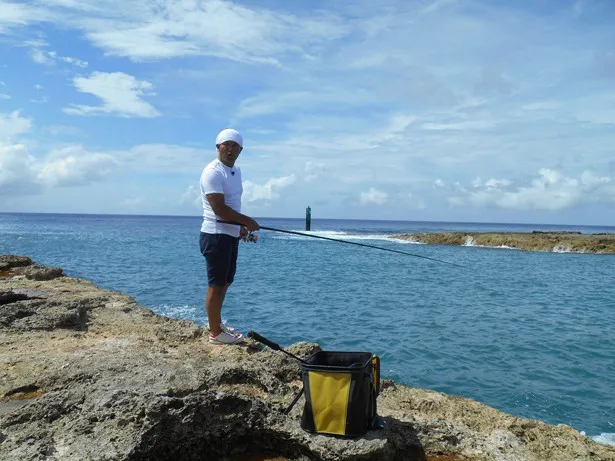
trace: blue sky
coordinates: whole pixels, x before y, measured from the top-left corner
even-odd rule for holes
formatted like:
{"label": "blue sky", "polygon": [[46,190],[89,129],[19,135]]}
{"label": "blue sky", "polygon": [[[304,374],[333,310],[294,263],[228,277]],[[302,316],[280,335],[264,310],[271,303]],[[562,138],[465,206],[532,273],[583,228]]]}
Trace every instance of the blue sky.
{"label": "blue sky", "polygon": [[309,204],[314,218],[343,218],[615,225],[615,3],[608,0],[509,2],[471,0],[289,1],[153,0],[84,0],[0,1],[0,211],[200,215],[198,181],[202,167],[215,156],[214,138],[220,129],[233,126],[243,133],[246,146],[238,161],[244,177],[244,212],[257,217],[301,217]]}

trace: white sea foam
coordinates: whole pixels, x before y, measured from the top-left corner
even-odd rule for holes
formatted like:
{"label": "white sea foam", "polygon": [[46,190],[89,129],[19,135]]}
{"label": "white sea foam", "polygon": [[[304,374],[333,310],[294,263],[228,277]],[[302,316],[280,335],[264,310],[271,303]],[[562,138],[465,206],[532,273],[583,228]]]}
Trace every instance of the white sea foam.
{"label": "white sea foam", "polygon": [[473,247],[484,248],[505,249],[518,250],[518,248],[516,248],[506,245],[493,245],[495,246],[487,245],[483,245],[477,244],[475,240],[472,236],[468,235],[465,240],[465,241],[462,245],[462,246]]}
{"label": "white sea foam", "polygon": [[275,238],[280,239],[304,239],[312,237],[310,236],[328,238],[336,240],[380,240],[400,242],[398,239],[392,239],[390,235],[382,234],[355,234],[338,231],[297,231],[293,230],[293,232],[300,232],[307,235],[283,234],[279,234],[275,235]]}
{"label": "white sea foam", "polygon": [[552,252],[557,253],[570,253],[570,247],[567,245],[559,244],[555,246],[554,245]]}
{"label": "white sea foam", "polygon": [[591,437],[594,441],[605,444],[615,446],[615,433],[601,433],[600,435]]}
{"label": "white sea foam", "polygon": [[424,243],[417,240],[416,237],[411,237],[413,238],[404,239],[390,238],[389,240],[393,241],[397,243],[405,244],[420,245],[424,245]]}
{"label": "white sea foam", "polygon": [[490,245],[478,245],[476,244],[472,246],[483,248],[501,249],[505,249],[514,250],[520,251],[520,249],[506,245],[488,246]]}
{"label": "white sea foam", "polygon": [[466,236],[465,242],[464,242],[463,246],[477,246],[475,241],[473,237],[471,236]]}
{"label": "white sea foam", "polygon": [[162,314],[162,315],[174,318],[185,319],[191,320],[197,317],[199,312],[198,311],[203,307],[199,307],[192,305],[175,305],[163,304],[163,305],[154,306],[154,310]]}

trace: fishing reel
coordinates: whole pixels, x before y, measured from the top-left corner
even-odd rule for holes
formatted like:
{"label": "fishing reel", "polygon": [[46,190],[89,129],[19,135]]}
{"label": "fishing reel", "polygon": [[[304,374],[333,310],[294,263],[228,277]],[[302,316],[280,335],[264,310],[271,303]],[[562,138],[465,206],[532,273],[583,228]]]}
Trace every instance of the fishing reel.
{"label": "fishing reel", "polygon": [[258,236],[259,235],[255,234],[252,230],[241,239],[245,242],[249,242],[256,243],[258,240]]}

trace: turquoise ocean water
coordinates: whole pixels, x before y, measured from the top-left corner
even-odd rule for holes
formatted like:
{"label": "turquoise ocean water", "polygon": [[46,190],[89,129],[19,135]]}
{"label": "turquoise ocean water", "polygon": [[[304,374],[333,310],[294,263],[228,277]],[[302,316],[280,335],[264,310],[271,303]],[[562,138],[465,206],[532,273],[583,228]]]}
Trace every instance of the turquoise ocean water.
{"label": "turquoise ocean water", "polygon": [[[510,249],[421,245],[392,240],[389,236],[406,232],[571,230],[585,232],[615,232],[613,227],[335,220],[315,220],[311,223],[314,234],[405,251],[465,265],[469,270],[383,251],[269,231],[260,231],[258,244],[241,243],[237,279],[229,291],[223,314],[225,321],[246,331],[253,330],[285,346],[298,341],[318,342],[327,350],[365,350],[381,355],[383,376],[404,384],[465,396],[514,415],[567,424],[603,442],[615,444],[615,255],[524,252]],[[29,214],[0,214],[0,253],[26,255],[43,264],[62,266],[69,275],[87,278],[102,287],[126,292],[141,304],[162,314],[206,324],[202,298],[206,289],[204,260],[197,247],[201,217],[175,217]],[[303,232],[303,220],[261,218],[260,225]]]}

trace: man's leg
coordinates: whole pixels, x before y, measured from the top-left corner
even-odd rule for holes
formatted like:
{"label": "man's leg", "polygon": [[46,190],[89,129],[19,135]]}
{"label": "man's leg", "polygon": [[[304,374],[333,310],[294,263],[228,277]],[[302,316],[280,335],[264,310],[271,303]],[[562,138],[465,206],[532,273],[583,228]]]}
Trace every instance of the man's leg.
{"label": "man's leg", "polygon": [[222,286],[209,286],[207,292],[205,302],[205,306],[208,318],[210,332],[213,336],[217,336],[222,331],[220,327],[221,321],[221,310],[229,284]]}
{"label": "man's leg", "polygon": [[228,286],[227,284],[223,286],[209,286],[206,295],[205,305],[208,317],[210,333],[214,336],[218,336],[222,331],[220,327],[221,321],[221,314],[222,304],[224,300]]}
{"label": "man's leg", "polygon": [[228,284],[223,287],[224,288],[222,296],[222,300],[221,303],[223,303],[225,299],[226,294],[229,286],[231,285],[229,284]]}
{"label": "man's leg", "polygon": [[205,308],[208,318],[210,332],[213,337],[218,336],[221,332],[221,310],[229,283],[227,279],[230,269],[233,252],[233,239],[229,236],[217,234],[211,234],[201,233],[200,238],[200,246],[201,252],[206,259],[208,282],[208,287],[205,299]]}

